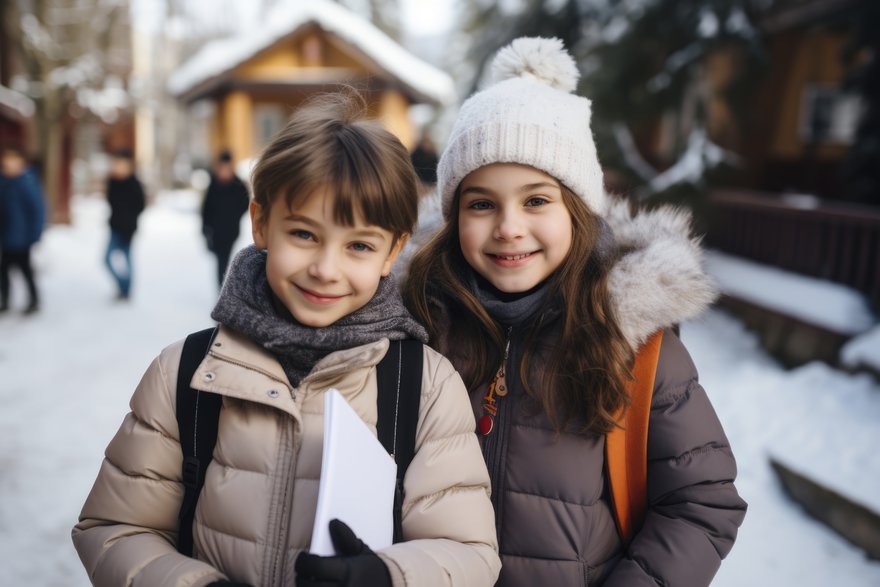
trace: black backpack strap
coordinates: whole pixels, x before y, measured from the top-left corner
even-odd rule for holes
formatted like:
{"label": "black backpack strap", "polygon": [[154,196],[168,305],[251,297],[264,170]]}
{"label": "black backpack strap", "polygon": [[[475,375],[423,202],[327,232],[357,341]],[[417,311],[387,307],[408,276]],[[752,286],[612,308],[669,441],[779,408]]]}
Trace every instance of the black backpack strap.
{"label": "black backpack strap", "polygon": [[191,557],[193,553],[193,541],[192,528],[196,505],[203,485],[205,472],[212,458],[217,436],[219,414],[222,403],[222,396],[191,389],[190,382],[198,366],[206,355],[217,331],[216,327],[190,334],[185,340],[178,372],[176,396],[176,414],[179,431],[180,444],[183,454],[182,480],[184,485],[184,495],[179,514],[178,552]]}
{"label": "black backpack strap", "polygon": [[394,501],[394,532],[393,539],[395,543],[403,540],[402,529],[403,479],[414,456],[421,392],[423,361],[423,344],[416,340],[393,341],[386,355],[377,366],[378,407],[377,435],[384,448],[394,457],[397,464],[397,471]]}

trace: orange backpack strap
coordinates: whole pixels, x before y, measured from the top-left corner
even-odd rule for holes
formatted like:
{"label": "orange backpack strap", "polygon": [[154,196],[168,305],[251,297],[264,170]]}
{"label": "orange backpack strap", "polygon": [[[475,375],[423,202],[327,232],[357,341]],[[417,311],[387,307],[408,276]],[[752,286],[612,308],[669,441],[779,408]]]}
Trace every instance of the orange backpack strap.
{"label": "orange backpack strap", "polygon": [[619,532],[626,545],[643,523],[647,507],[647,449],[648,425],[656,370],[662,339],[663,331],[657,331],[638,349],[633,368],[634,379],[628,383],[631,404],[618,421],[620,425],[606,435],[606,467],[613,507]]}

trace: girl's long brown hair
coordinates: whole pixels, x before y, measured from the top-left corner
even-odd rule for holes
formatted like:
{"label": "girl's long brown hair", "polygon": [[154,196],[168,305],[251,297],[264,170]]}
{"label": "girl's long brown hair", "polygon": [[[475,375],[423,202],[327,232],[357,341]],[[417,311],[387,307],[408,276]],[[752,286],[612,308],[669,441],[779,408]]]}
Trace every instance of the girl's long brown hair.
{"label": "girl's long brown hair", "polygon": [[[564,202],[572,218],[572,246],[565,260],[549,279],[543,307],[538,311],[528,327],[519,373],[527,393],[539,404],[558,432],[576,421],[576,432],[584,434],[604,434],[613,428],[621,410],[630,404],[626,384],[631,378],[633,352],[617,324],[608,290],[608,274],[615,258],[606,251],[598,252],[596,246],[600,221],[574,193],[561,185]],[[458,229],[458,192],[449,219],[441,230],[412,259],[404,289],[404,297],[410,310],[425,326],[434,345],[451,360],[471,392],[490,380],[501,361],[505,335],[501,326],[492,319],[468,287],[470,269],[461,252]],[[551,348],[538,349],[536,343],[546,324],[547,313],[552,307],[561,310],[561,325],[558,338],[551,342]],[[532,361],[546,361],[539,390],[533,386]]]}

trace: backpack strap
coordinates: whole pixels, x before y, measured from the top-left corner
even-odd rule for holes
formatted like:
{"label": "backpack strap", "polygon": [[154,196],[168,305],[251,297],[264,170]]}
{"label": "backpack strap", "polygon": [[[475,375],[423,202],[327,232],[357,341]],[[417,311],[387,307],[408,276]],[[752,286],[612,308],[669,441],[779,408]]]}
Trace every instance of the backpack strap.
{"label": "backpack strap", "polygon": [[394,531],[393,542],[403,541],[402,528],[403,481],[409,465],[414,457],[416,433],[421,394],[424,345],[415,339],[392,342],[387,353],[377,366],[377,386],[378,390],[377,405],[378,412],[377,433],[379,440],[397,464],[393,514]]}
{"label": "backpack strap", "polygon": [[198,366],[206,355],[217,331],[217,327],[207,329],[188,335],[184,343],[178,373],[176,396],[176,415],[179,431],[180,444],[183,454],[182,481],[184,485],[184,494],[179,513],[178,552],[188,556],[193,555],[193,540],[192,529],[196,504],[204,482],[205,472],[212,458],[217,436],[219,416],[222,400],[221,395],[196,390],[190,387],[190,382]]}
{"label": "backpack strap", "polygon": [[612,502],[619,533],[625,544],[629,543],[644,521],[647,508],[647,449],[648,427],[656,371],[663,335],[663,331],[657,331],[638,349],[632,371],[633,377],[628,386],[631,403],[618,420],[619,425],[606,434],[606,464]]}

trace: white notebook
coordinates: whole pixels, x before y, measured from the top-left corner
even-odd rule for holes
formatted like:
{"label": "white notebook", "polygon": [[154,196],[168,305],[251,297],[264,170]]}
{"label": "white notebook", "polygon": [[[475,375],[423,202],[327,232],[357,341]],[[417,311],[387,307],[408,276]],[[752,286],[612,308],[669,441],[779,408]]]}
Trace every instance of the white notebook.
{"label": "white notebook", "polygon": [[378,550],[393,544],[393,501],[396,476],[396,464],[370,429],[336,389],[332,388],[325,393],[323,450],[319,493],[310,550],[314,554],[328,556],[336,554],[329,533],[329,521],[336,518],[344,522],[373,550]]}

